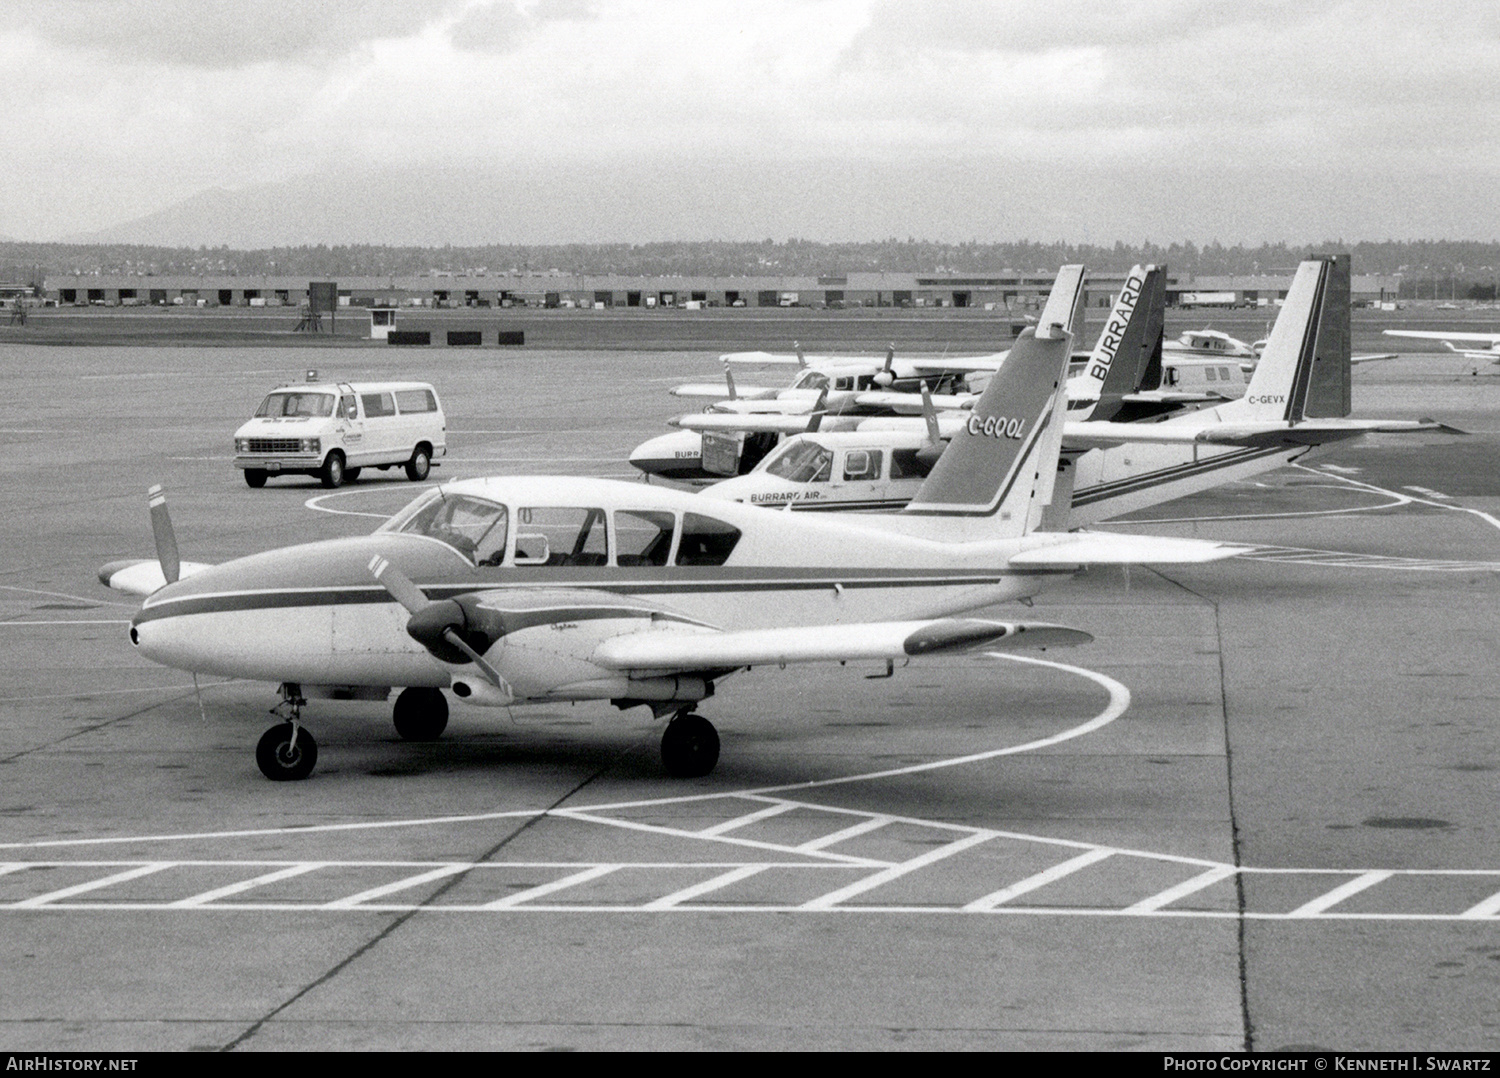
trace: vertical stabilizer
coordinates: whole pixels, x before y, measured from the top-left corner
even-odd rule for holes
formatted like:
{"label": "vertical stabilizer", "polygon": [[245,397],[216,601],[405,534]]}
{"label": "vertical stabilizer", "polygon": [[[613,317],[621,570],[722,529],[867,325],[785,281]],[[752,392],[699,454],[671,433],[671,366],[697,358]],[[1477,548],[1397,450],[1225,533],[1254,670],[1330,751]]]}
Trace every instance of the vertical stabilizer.
{"label": "vertical stabilizer", "polygon": [[1119,412],[1125,396],[1136,391],[1150,375],[1150,366],[1154,358],[1157,366],[1155,376],[1160,381],[1160,350],[1163,333],[1165,298],[1165,273],[1160,267],[1136,265],[1128,275],[1102,332],[1082,372],[1069,381],[1070,420],[1111,419]]}
{"label": "vertical stabilizer", "polygon": [[1062,389],[1073,337],[1063,327],[1073,308],[1077,289],[1081,291],[1082,267],[1064,267],[1047,305],[1040,329],[1024,331],[972,410],[964,427],[953,439],[905,511],[904,515],[967,519],[973,526],[962,529],[965,539],[986,539],[1019,536],[1035,528],[1052,496],[1063,427],[1065,396]]}
{"label": "vertical stabilizer", "polygon": [[1350,256],[1343,254],[1302,261],[1242,401],[1233,410],[1237,417],[1295,422],[1307,417],[1326,418],[1347,416],[1351,409]]}

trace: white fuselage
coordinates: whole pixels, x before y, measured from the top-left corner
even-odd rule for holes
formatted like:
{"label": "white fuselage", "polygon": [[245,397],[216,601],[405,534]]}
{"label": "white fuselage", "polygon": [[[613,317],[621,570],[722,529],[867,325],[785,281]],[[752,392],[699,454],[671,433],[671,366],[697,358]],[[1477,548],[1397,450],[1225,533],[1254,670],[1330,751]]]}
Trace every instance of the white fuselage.
{"label": "white fuselage", "polygon": [[[611,620],[638,625],[662,617],[710,627],[748,629],[937,617],[1029,596],[1071,569],[1010,569],[1006,561],[1021,547],[1018,539],[953,544],[903,533],[872,518],[811,519],[629,482],[549,478],[469,480],[442,488],[448,498],[464,493],[503,504],[513,529],[495,565],[478,565],[459,550],[433,538],[386,530],[368,536],[283,548],[208,568],[151,594],[132,624],[132,637],[144,656],[164,665],[199,673],[319,686],[447,686],[452,671],[406,634],[407,615],[369,572],[373,557],[386,557],[433,600],[484,592],[486,604],[548,603],[549,621],[508,633],[490,657],[523,696],[543,698],[559,685],[609,678],[589,665],[587,656],[600,639],[621,631]],[[608,544],[586,564],[569,564],[565,552],[548,564],[517,564],[530,519],[541,519],[542,507],[598,509]],[[675,537],[661,564],[625,564],[620,545],[635,522],[647,514],[671,523]],[[740,534],[721,564],[697,564],[686,550],[689,534],[706,520]],[[583,611],[578,618],[557,615],[558,604]],[[594,695],[623,694],[603,681]]]}

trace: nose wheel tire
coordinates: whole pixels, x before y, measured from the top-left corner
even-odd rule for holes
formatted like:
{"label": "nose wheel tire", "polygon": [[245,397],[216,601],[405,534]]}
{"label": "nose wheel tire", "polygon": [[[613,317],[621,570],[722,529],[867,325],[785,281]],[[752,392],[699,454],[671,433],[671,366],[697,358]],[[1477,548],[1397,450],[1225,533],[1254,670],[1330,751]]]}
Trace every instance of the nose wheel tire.
{"label": "nose wheel tire", "polygon": [[662,762],[669,775],[680,778],[706,777],[714,768],[720,753],[720,742],[716,729],[709,721],[694,713],[682,713],[672,720],[664,731],[661,744]]}
{"label": "nose wheel tire", "polygon": [[398,695],[393,708],[393,720],[397,733],[404,739],[410,741],[433,741],[439,738],[447,725],[449,710],[448,704],[441,691],[435,688],[408,687]]}
{"label": "nose wheel tire", "polygon": [[267,778],[276,781],[295,781],[307,778],[313,770],[317,759],[317,743],[305,727],[294,729],[293,723],[287,722],[270,728],[261,738],[257,746],[256,758],[259,768]]}

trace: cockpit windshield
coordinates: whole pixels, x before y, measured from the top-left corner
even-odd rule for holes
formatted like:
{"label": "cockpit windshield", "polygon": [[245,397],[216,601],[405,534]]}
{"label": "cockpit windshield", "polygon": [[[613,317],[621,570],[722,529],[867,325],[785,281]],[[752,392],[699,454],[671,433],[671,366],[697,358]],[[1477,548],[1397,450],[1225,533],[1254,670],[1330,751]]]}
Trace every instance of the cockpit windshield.
{"label": "cockpit windshield", "polygon": [[831,384],[827,375],[815,370],[806,370],[794,382],[792,388],[806,390],[821,390],[830,388]]}
{"label": "cockpit windshield", "polygon": [[336,395],[325,392],[288,391],[270,393],[254,414],[258,418],[324,418],[332,416]]}
{"label": "cockpit windshield", "polygon": [[441,541],[478,565],[494,566],[500,564],[505,555],[508,515],[503,505],[466,495],[445,495],[438,491],[434,491],[388,522],[381,530],[428,537]]}
{"label": "cockpit windshield", "polygon": [[831,451],[815,441],[805,439],[790,443],[784,450],[768,460],[765,469],[769,474],[795,482],[825,482],[829,480],[833,455]]}

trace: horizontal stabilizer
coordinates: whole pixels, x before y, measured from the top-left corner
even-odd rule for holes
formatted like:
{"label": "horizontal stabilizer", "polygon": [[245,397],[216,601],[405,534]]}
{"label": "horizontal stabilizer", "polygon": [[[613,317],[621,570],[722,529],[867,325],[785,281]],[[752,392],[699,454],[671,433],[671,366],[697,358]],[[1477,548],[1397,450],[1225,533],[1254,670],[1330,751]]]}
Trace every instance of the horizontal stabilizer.
{"label": "horizontal stabilizer", "polygon": [[[100,582],[114,590],[137,596],[148,596],[167,584],[160,561],[153,559],[129,559],[108,563],[100,569],[98,576]],[[211,566],[202,563],[182,562],[180,566],[179,579],[184,578]]]}
{"label": "horizontal stabilizer", "polygon": [[1383,335],[1395,337],[1427,340],[1483,342],[1492,345],[1500,345],[1500,333],[1393,330],[1385,330]]}
{"label": "horizontal stabilizer", "polygon": [[1129,444],[1202,445],[1259,448],[1283,446],[1317,446],[1373,433],[1431,433],[1464,434],[1462,430],[1431,420],[1404,421],[1378,420],[1316,419],[1293,423],[1277,421],[1219,423],[1202,427],[1183,422],[1133,424],[1097,422],[1070,423],[1065,427],[1064,448],[1075,450],[1110,447]]}
{"label": "horizontal stabilizer", "polygon": [[1057,625],[968,619],[936,619],[913,621],[835,625],[724,632],[656,629],[616,636],[599,644],[591,661],[606,668],[635,673],[685,671],[773,664],[829,661],[902,660],[917,656],[977,649],[1036,648],[1074,646],[1091,642],[1091,634]]}
{"label": "horizontal stabilizer", "polygon": [[1189,564],[1216,561],[1250,552],[1253,548],[1248,546],[1200,540],[1092,532],[1034,533],[1030,538],[1037,541],[1036,545],[1010,558],[1008,564],[1014,566],[1062,568],[1081,565],[1134,564]]}
{"label": "horizontal stabilizer", "polygon": [[1352,356],[1350,361],[1353,365],[1368,362],[1390,360],[1399,358],[1399,353],[1385,353],[1381,354],[1370,354],[1356,355]]}

